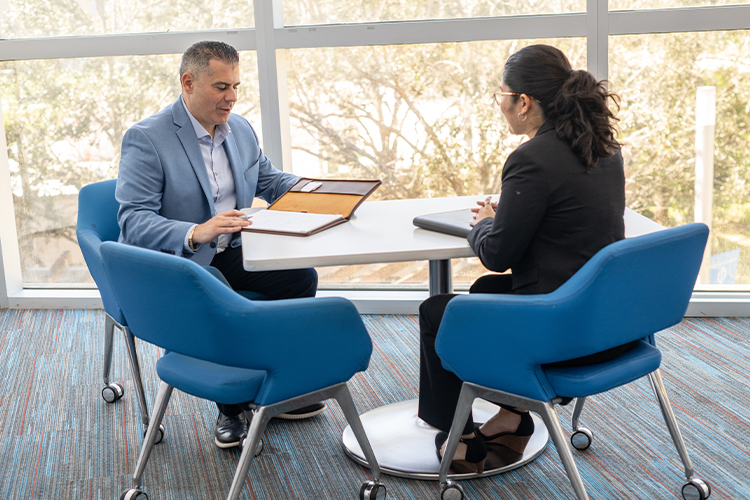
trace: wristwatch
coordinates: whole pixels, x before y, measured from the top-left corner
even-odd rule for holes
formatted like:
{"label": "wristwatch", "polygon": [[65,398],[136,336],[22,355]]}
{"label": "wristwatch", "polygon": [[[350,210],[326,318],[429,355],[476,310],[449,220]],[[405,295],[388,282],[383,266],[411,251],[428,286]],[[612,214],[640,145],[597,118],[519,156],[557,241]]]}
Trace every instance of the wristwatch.
{"label": "wristwatch", "polygon": [[191,251],[195,251],[196,249],[193,242],[193,237],[195,229],[198,226],[193,226],[188,237],[188,245]]}

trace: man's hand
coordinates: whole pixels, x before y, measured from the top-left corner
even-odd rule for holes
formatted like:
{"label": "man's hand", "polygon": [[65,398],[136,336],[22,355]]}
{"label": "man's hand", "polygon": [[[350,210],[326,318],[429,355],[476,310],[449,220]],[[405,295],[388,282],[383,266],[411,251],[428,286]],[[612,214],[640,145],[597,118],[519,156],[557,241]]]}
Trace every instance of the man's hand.
{"label": "man's hand", "polygon": [[491,197],[487,197],[487,199],[483,202],[478,200],[477,204],[481,206],[481,208],[473,208],[471,212],[475,212],[475,216],[474,220],[469,225],[473,226],[478,222],[483,219],[488,218],[494,218],[495,214],[495,211],[497,207],[497,203],[491,203]]}
{"label": "man's hand", "polygon": [[251,224],[251,221],[241,217],[247,217],[244,213],[238,210],[233,210],[221,213],[215,216],[204,223],[196,226],[193,235],[193,243],[205,244],[215,240],[220,234],[234,233]]}

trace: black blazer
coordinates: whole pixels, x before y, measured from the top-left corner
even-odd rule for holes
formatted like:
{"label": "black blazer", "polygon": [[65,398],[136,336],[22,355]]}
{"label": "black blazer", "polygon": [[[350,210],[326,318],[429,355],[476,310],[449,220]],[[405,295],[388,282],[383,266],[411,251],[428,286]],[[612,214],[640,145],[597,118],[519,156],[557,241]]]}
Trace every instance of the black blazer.
{"label": "black blazer", "polygon": [[587,169],[582,160],[575,155],[568,143],[558,138],[554,126],[547,121],[532,139],[518,147],[507,159],[502,174],[502,190],[495,218],[479,221],[468,236],[469,243],[485,267],[497,273],[512,269],[513,294],[540,294],[552,292],[565,282],[599,250],[609,244],[624,238],[625,183],[622,157],[619,151],[614,155],[603,159],[592,169]]}

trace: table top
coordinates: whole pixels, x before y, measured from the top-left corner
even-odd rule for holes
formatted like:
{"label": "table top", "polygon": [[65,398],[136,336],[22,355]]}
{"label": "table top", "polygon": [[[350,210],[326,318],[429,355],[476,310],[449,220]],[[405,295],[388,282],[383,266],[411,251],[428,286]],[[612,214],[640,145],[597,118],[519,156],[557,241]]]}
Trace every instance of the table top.
{"label": "table top", "polygon": [[[425,260],[445,260],[454,258],[471,257],[475,255],[465,238],[461,238],[415,227],[412,223],[414,216],[475,207],[477,201],[483,201],[487,196],[465,196],[461,197],[430,198],[384,201],[371,201],[363,203],[348,222],[344,223],[310,236],[300,237],[247,232],[242,232],[243,264],[247,271],[279,270],[312,267],[365,264]],[[625,217],[626,238],[661,230],[662,226],[626,208]],[[242,209],[248,214],[256,209]]]}

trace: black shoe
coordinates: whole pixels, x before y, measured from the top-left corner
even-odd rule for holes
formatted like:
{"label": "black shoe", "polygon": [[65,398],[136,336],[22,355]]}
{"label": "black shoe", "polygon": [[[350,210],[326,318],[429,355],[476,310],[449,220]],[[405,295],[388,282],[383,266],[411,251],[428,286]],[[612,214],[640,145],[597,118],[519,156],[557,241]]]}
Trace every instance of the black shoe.
{"label": "black shoe", "polygon": [[220,448],[229,448],[238,446],[240,442],[248,433],[248,425],[243,413],[230,417],[219,412],[214,432],[215,438],[215,444]]}
{"label": "black shoe", "polygon": [[323,412],[326,408],[325,402],[320,402],[300,408],[299,409],[276,415],[275,418],[290,420],[297,420],[309,418],[317,415]]}

